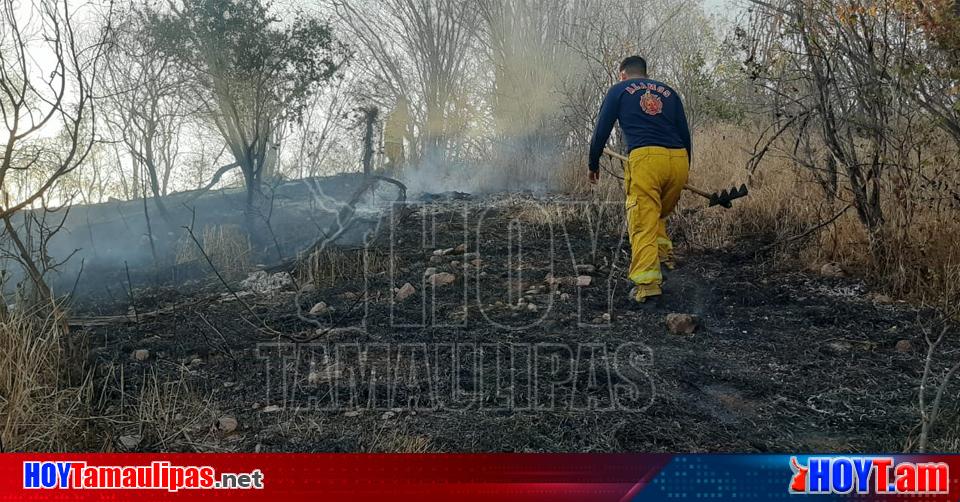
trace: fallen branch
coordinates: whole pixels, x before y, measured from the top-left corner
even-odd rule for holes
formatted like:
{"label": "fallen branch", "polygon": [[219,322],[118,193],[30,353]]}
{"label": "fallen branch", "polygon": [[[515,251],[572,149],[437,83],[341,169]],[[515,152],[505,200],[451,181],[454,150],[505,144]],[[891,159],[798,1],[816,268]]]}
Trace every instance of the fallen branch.
{"label": "fallen branch", "polygon": [[186,203],[190,203],[194,201],[214,187],[221,179],[223,175],[235,168],[239,167],[239,163],[235,162],[220,167],[214,174],[210,182],[206,185],[196,190],[196,193],[190,196]]}
{"label": "fallen branch", "polygon": [[397,186],[400,192],[394,204],[401,204],[406,202],[407,186],[395,179],[378,175],[366,176],[364,181],[351,198],[338,212],[336,219],[324,233],[324,237],[312,245],[304,252],[303,257],[323,249],[337,240],[355,224],[356,205],[367,191],[374,187],[377,181],[383,181]]}
{"label": "fallen branch", "polygon": [[237,293],[227,282],[204,249],[202,245],[196,236],[193,230],[195,219],[195,211],[192,209],[192,217],[190,226],[183,226],[201,254],[221,283],[236,300],[241,303],[248,312],[264,327],[263,321],[241,297]]}
{"label": "fallen branch", "polygon": [[175,310],[175,306],[169,306],[167,307],[148,312],[142,312],[135,316],[127,314],[108,316],[75,317],[68,320],[68,324],[73,327],[99,327],[117,324],[135,324],[167,314],[171,313]]}
{"label": "fallen branch", "polygon": [[937,349],[945,339],[950,328],[945,319],[943,327],[935,340],[931,339],[930,330],[923,329],[925,339],[928,347],[921,379],[918,399],[921,418],[921,433],[918,445],[918,451],[924,454],[928,445],[930,434],[940,414],[943,395],[953,377],[960,368],[960,361],[951,366],[935,390],[934,400],[928,407],[926,399],[927,388],[930,383],[932,371],[932,365]]}
{"label": "fallen branch", "polygon": [[[376,185],[377,181],[383,181],[397,186],[399,190],[399,195],[395,202],[401,204],[406,201],[406,186],[397,180],[383,176],[375,175],[366,176],[364,181],[351,198],[338,212],[335,220],[323,233],[323,237],[308,248],[301,256],[309,257],[315,253],[320,253],[337,240],[348,230],[355,224],[356,205],[367,191]],[[354,310],[359,301],[359,297],[349,310],[330,326],[326,326],[318,321],[304,315],[301,303],[302,291],[298,285],[292,271],[301,260],[298,258],[291,266],[286,268],[286,272],[295,285],[296,293],[295,301],[297,318],[301,321],[314,326],[323,331],[313,336],[304,338],[300,341],[309,341],[320,337],[326,334],[344,319],[348,314]]]}
{"label": "fallen branch", "polygon": [[826,221],[822,222],[798,235],[793,236],[786,239],[781,239],[767,245],[760,249],[758,252],[765,252],[777,246],[802,239],[823,228],[831,224],[844,214],[852,207],[852,204],[847,204],[843,209]]}

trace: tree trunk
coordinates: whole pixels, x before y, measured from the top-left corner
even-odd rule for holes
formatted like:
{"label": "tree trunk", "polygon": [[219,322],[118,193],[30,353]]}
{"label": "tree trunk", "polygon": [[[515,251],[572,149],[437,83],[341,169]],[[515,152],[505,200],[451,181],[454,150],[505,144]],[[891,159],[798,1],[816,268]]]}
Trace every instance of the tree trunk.
{"label": "tree trunk", "polygon": [[363,167],[363,171],[366,176],[370,176],[373,172],[372,165],[373,153],[374,155],[373,146],[374,142],[373,138],[374,132],[374,125],[377,119],[378,111],[376,107],[370,107],[365,112],[365,131],[363,141],[362,163]]}
{"label": "tree trunk", "polygon": [[3,218],[4,225],[7,233],[15,247],[19,256],[18,260],[24,268],[33,283],[40,300],[46,303],[51,303],[53,299],[51,290],[43,278],[43,274],[37,265],[29,249],[20,237],[16,229],[10,220],[12,216],[9,215]]}

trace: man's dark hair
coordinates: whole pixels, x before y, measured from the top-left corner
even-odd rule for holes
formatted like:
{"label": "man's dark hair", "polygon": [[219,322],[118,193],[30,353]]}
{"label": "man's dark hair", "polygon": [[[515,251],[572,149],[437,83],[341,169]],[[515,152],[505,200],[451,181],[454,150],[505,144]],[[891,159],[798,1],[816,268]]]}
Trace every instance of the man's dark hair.
{"label": "man's dark hair", "polygon": [[619,64],[619,71],[625,72],[629,75],[647,76],[647,62],[642,56],[634,55],[626,58]]}

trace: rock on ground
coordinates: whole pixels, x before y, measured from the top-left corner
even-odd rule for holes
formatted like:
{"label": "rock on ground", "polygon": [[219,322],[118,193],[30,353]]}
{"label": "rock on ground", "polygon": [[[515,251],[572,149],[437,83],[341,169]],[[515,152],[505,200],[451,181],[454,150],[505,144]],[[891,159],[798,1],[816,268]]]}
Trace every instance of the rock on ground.
{"label": "rock on ground", "polygon": [[139,445],[142,439],[141,435],[123,435],[118,438],[119,442],[125,449],[130,450],[136,449]]}
{"label": "rock on ground", "polygon": [[843,277],[846,275],[844,271],[840,265],[836,263],[825,263],[820,269],[820,274],[827,277]]}
{"label": "rock on ground", "polygon": [[676,335],[692,335],[696,330],[698,326],[698,321],[697,317],[689,314],[672,313],[667,315],[665,319],[666,325],[670,333]]}
{"label": "rock on ground", "polygon": [[416,289],[409,282],[404,284],[404,285],[397,289],[395,296],[395,301],[400,302],[404,301],[416,292]]}
{"label": "rock on ground", "polygon": [[271,274],[261,270],[252,273],[245,279],[240,284],[243,289],[247,289],[260,294],[272,292],[292,286],[292,282],[288,273],[283,272]]}
{"label": "rock on ground", "polygon": [[577,272],[581,274],[592,274],[596,272],[596,266],[591,264],[579,264],[575,266]]}
{"label": "rock on ground", "polygon": [[456,275],[446,272],[439,272],[429,277],[429,281],[432,285],[436,287],[448,285],[453,283],[456,279]]}
{"label": "rock on ground", "polygon": [[217,428],[220,432],[227,434],[233,432],[237,429],[238,425],[237,419],[231,416],[223,416],[218,419]]}
{"label": "rock on ground", "polygon": [[328,313],[330,310],[329,306],[323,301],[317,303],[310,309],[309,313],[312,315],[320,315]]}

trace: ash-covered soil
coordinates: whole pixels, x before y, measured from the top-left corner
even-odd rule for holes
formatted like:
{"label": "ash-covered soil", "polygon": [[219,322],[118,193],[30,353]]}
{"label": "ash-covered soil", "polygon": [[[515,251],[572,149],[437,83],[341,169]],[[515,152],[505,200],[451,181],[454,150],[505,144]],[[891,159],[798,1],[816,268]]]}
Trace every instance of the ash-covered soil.
{"label": "ash-covered soil", "polygon": [[[214,279],[170,291],[135,290],[139,321],[88,327],[102,418],[94,425],[109,432],[117,449],[155,451],[900,451],[918,423],[916,400],[925,347],[918,323],[932,315],[872,294],[857,280],[772,269],[743,245],[724,251],[692,252],[679,242],[680,266],[668,275],[663,302],[652,308],[628,302],[624,270],[629,248],[618,222],[618,209],[560,196],[447,197],[412,204],[384,219],[367,247],[330,250],[337,259],[319,267],[314,284],[285,285],[282,271],[270,284],[232,283],[236,297]],[[691,335],[669,333],[664,318],[673,312],[698,316],[698,329]]]}

